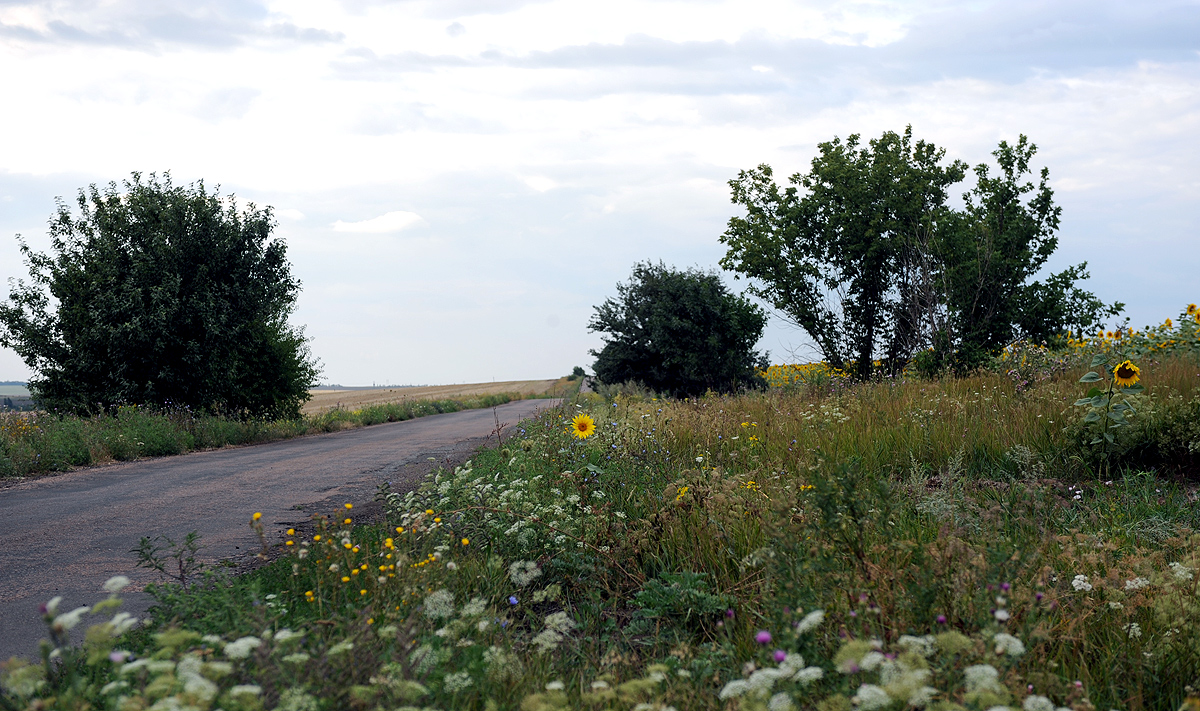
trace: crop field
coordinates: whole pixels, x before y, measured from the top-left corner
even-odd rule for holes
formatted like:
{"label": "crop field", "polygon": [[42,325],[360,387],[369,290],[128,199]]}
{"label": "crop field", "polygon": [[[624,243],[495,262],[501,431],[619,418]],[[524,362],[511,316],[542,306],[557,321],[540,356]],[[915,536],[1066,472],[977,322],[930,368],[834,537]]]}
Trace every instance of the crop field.
{"label": "crop field", "polygon": [[410,400],[445,400],[506,393],[519,394],[524,397],[542,396],[562,391],[567,383],[564,379],[512,381],[470,384],[368,389],[318,389],[310,391],[312,398],[301,408],[304,415],[315,414],[338,408],[353,410],[376,405],[400,403]]}
{"label": "crop field", "polygon": [[[634,386],[602,387],[510,432],[502,444],[404,494],[381,489],[385,521],[366,524],[350,502],[295,529],[270,530],[251,508],[245,520],[273,562],[244,577],[188,569],[186,588],[171,579],[189,557],[186,546],[144,557],[165,571],[150,624],[138,627],[115,608],[123,579],[111,580],[112,599],[83,612],[48,609],[47,663],[9,662],[0,678],[9,708],[393,709],[858,710],[918,708],[1027,711],[1200,708],[1200,352],[1192,321],[1163,334],[1104,334],[1055,350],[1015,345],[986,368],[964,377],[882,377],[862,384],[809,371],[769,390],[668,401]],[[93,624],[82,648],[66,643],[67,628]]]}

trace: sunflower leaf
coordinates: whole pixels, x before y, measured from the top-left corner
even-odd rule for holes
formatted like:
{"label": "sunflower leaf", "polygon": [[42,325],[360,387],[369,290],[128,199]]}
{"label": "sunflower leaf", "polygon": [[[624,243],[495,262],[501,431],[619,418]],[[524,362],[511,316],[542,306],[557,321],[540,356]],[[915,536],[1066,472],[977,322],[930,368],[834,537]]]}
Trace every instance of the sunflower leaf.
{"label": "sunflower leaf", "polygon": [[1089,367],[1095,368],[1096,367],[1105,364],[1107,361],[1107,357],[1102,354],[1097,354],[1093,356],[1093,357]]}
{"label": "sunflower leaf", "polygon": [[1092,396],[1079,399],[1073,404],[1076,406],[1090,406],[1092,402]]}
{"label": "sunflower leaf", "polygon": [[1115,443],[1115,439],[1113,435],[1107,432],[1103,435],[1105,440],[1106,440],[1110,443]]}
{"label": "sunflower leaf", "polygon": [[1139,383],[1134,384],[1129,386],[1125,386],[1120,389],[1122,393],[1129,394],[1135,394],[1140,393],[1145,391],[1145,387]]}
{"label": "sunflower leaf", "polygon": [[1085,416],[1084,423],[1095,423],[1100,421],[1101,419],[1100,413],[1095,411],[1091,411]]}
{"label": "sunflower leaf", "polygon": [[1092,386],[1094,387],[1090,388],[1085,397],[1088,398],[1093,398],[1097,396],[1102,394],[1102,392],[1099,388]]}
{"label": "sunflower leaf", "polygon": [[1081,378],[1078,382],[1083,383],[1092,383],[1101,381],[1102,377],[1094,371],[1090,371]]}
{"label": "sunflower leaf", "polygon": [[1097,395],[1092,397],[1090,402],[1093,407],[1101,408],[1106,406],[1109,402],[1108,398],[1103,395]]}
{"label": "sunflower leaf", "polygon": [[1127,425],[1128,423],[1122,411],[1111,411],[1107,413],[1108,418],[1114,422],[1120,425]]}

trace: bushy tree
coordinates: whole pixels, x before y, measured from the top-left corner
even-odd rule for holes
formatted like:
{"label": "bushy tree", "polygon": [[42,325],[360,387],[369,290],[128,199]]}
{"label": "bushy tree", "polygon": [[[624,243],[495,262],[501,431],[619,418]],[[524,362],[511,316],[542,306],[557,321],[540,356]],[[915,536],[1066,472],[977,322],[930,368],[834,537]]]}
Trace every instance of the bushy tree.
{"label": "bushy tree", "polygon": [[61,198],[50,222],[51,252],[37,253],[18,237],[32,280],[13,284],[7,303],[0,305],[0,344],[14,349],[36,374],[28,386],[43,407],[82,413],[100,412],[124,404],[181,405],[208,412],[269,418],[296,417],[319,372],[302,331],[287,324],[301,285],[291,276],[284,243],[270,237],[275,224],[270,208],[240,210],[233,198],[208,191],[202,182],[186,187],[172,185],[170,176],[133,174],[120,188],[113,182],[102,190],[93,185],[79,191],[76,214]]}
{"label": "bushy tree", "polygon": [[751,290],[811,335],[828,364],[867,377],[878,354],[904,359],[921,345],[915,335],[925,314],[913,312],[912,305],[931,298],[920,282],[931,266],[920,258],[928,253],[930,240],[947,216],[947,187],[962,179],[967,165],[960,162],[942,165],[944,150],[923,141],[912,142],[911,126],[903,135],[887,132],[862,147],[858,134],[820,144],[809,173],[792,175],[790,187],[780,191],[769,165],[742,172],[730,182],[733,202],[746,208],[747,216],[732,218],[721,240],[729,249],[720,266],[751,278]]}
{"label": "bushy tree", "polygon": [[732,217],[720,240],[729,247],[720,265],[752,280],[750,288],[809,334],[830,366],[851,370],[859,379],[870,376],[875,358],[894,371],[900,369],[917,353],[931,348],[935,361],[968,369],[1019,336],[1042,341],[1070,329],[1087,328],[1120,311],[1121,304],[1108,306],[1074,284],[1087,276],[1085,263],[1031,283],[1056,248],[1060,210],[1053,202],[1045,168],[1038,186],[1023,180],[1036,147],[1023,136],[1014,147],[1003,141],[993,154],[1001,170],[995,178],[984,163],[974,168],[977,186],[964,196],[965,207],[959,211],[948,206],[949,188],[967,175],[966,162],[943,163],[945,150],[913,138],[910,126],[903,135],[887,132],[862,147],[858,135],[819,144],[810,172],[791,176],[791,187],[779,188],[768,165],[742,172],[730,182],[733,202],[746,209],[745,217]]}
{"label": "bushy tree", "polygon": [[755,367],[766,367],[766,358],[753,350],[767,323],[763,310],[739,295],[730,293],[717,274],[693,269],[680,271],[648,262],[635,265],[629,283],[617,285],[618,298],[610,298],[596,308],[588,329],[606,334],[604,348],[591,352],[597,359],[593,369],[599,381],[612,384],[635,380],[656,391],[678,396],[699,395],[709,390],[728,391],[759,382]]}

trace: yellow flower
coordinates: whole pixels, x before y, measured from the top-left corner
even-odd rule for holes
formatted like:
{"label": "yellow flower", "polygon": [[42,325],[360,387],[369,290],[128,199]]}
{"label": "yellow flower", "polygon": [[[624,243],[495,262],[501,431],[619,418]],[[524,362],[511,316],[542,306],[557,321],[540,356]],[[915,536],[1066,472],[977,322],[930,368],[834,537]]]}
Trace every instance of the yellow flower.
{"label": "yellow flower", "polygon": [[352,520],[350,518],[346,518],[345,520],[344,518],[344,524],[347,525],[351,524]]}
{"label": "yellow flower", "polygon": [[1197,304],[1193,303],[1188,305],[1186,311],[1187,315],[1193,316],[1197,314],[1200,309],[1198,309]]}
{"label": "yellow flower", "polygon": [[571,424],[571,433],[578,438],[583,439],[591,435],[595,432],[595,422],[589,415],[581,413],[575,416]]}
{"label": "yellow flower", "polygon": [[252,521],[257,521],[261,519],[263,513],[259,512],[255,512],[252,517]]}
{"label": "yellow flower", "polygon": [[287,531],[287,535],[294,535],[295,532],[293,528],[289,528]]}
{"label": "yellow flower", "polygon": [[1129,360],[1126,360],[1114,368],[1113,375],[1116,384],[1123,387],[1127,387],[1136,384],[1140,378],[1140,369]]}
{"label": "yellow flower", "polygon": [[468,538],[462,538],[461,541],[462,545],[465,546],[469,545],[470,542]]}
{"label": "yellow flower", "polygon": [[344,505],[347,510],[349,510],[353,508],[353,507],[351,503],[347,503],[345,504]]}
{"label": "yellow flower", "polygon": [[689,490],[689,487],[685,486],[679,488],[678,493],[675,499],[677,501],[681,500],[685,496]]}

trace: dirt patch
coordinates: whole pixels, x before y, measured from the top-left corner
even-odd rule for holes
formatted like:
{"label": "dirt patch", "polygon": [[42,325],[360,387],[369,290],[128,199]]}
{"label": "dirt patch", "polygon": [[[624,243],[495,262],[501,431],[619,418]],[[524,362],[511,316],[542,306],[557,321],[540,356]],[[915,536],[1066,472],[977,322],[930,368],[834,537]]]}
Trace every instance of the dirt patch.
{"label": "dirt patch", "polygon": [[525,397],[561,393],[567,381],[563,379],[543,380],[509,381],[486,383],[432,386],[369,389],[323,389],[310,391],[312,398],[302,408],[303,414],[315,414],[337,408],[353,410],[369,406],[396,403],[412,400],[462,399],[474,396],[507,393],[518,393]]}

